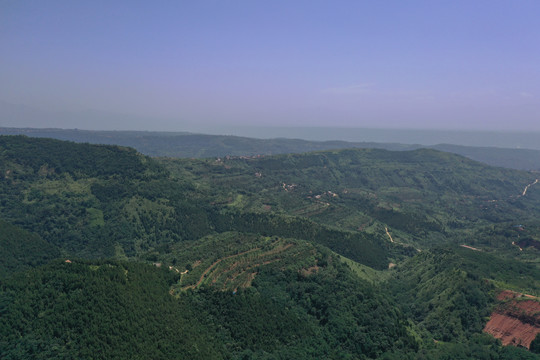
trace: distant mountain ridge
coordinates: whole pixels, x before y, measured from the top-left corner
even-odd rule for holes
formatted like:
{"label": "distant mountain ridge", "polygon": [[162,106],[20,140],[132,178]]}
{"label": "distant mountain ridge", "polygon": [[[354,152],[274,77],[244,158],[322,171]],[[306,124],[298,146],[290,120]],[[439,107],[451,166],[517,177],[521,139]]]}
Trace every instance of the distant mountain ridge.
{"label": "distant mountain ridge", "polygon": [[0,128],[0,135],[26,135],[32,137],[44,137],[77,142],[126,146],[134,148],[145,155],[163,157],[204,158],[212,157],[237,156],[272,155],[290,153],[301,153],[314,151],[350,148],[377,148],[396,151],[403,151],[421,148],[431,148],[464,156],[493,166],[497,166],[520,170],[540,171],[540,150],[526,149],[516,149],[493,147],[478,147],[447,144],[441,144],[429,146],[394,143],[331,141],[315,141],[283,138],[261,139],[236,136],[195,134],[186,132],[109,131],[97,131],[70,129],[4,128]]}

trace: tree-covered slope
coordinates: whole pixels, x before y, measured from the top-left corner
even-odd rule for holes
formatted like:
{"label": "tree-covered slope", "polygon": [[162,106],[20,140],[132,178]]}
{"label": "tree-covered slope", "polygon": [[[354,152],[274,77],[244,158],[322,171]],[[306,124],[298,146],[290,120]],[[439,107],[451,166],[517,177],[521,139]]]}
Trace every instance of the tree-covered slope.
{"label": "tree-covered slope", "polygon": [[31,139],[21,136],[8,137],[0,136],[1,158],[3,163],[9,163],[14,161],[21,167],[14,169],[10,169],[4,166],[3,172],[6,177],[15,180],[27,178],[33,179],[37,176],[53,175],[57,173],[67,173],[76,178],[81,177],[93,177],[98,176],[107,177],[116,175],[141,178],[150,166],[144,164],[143,158],[134,149],[111,146],[99,146],[87,144],[79,144],[39,138]]}
{"label": "tree-covered slope", "polygon": [[209,232],[211,228],[205,221],[204,211],[198,204],[199,194],[191,183],[169,179],[165,169],[154,161],[137,153],[133,149],[72,143],[46,139],[32,139],[24,137],[0,137],[0,171],[3,175],[0,181],[0,216],[13,224],[39,235],[46,241],[72,255],[91,257],[122,255],[132,256],[159,244],[176,241],[187,238],[196,238]]}
{"label": "tree-covered slope", "polygon": [[12,225],[4,221],[0,220],[0,252],[1,256],[0,267],[0,278],[5,277],[14,272],[26,270],[33,267],[44,264],[60,256],[60,251],[54,246],[46,242],[39,236]]}
{"label": "tree-covered slope", "polygon": [[357,359],[534,359],[536,355],[520,349],[503,348],[495,339],[481,333],[493,305],[496,292],[505,288],[536,295],[540,288],[535,241],[540,241],[538,223],[540,192],[535,183],[536,174],[489,167],[456,155],[425,149],[406,152],[379,150],[345,150],[255,158],[183,159],[151,159],[130,149],[21,137],[0,137],[0,237],[3,255],[0,261],[0,351],[3,358],[104,358]]}
{"label": "tree-covered slope", "polygon": [[168,295],[168,287],[174,280],[174,273],[147,265],[132,263],[102,262],[90,263],[78,260],[67,262],[57,261],[43,268],[39,268],[17,276],[1,284],[0,301],[0,311],[2,318],[0,329],[0,351],[3,359],[64,359],[68,358],[89,359],[220,359],[226,357],[224,346],[212,328],[202,323],[201,317],[188,302]]}
{"label": "tree-covered slope", "polygon": [[[195,180],[191,174],[173,177],[160,164],[129,149],[107,146],[83,145],[47,139],[19,137],[1,137],[0,170],[6,175],[1,179],[0,216],[16,225],[38,234],[49,243],[72,255],[88,257],[135,256],[160,246],[180,241],[193,240],[212,233],[235,230],[299,238],[321,243],[353,259],[378,268],[386,267],[393,246],[380,242],[368,234],[351,233],[318,225],[304,219],[227,211],[216,199],[216,190],[207,183]],[[186,171],[200,172],[206,169],[186,167]],[[102,169],[99,162],[111,162]],[[221,197],[227,189],[217,189]],[[40,156],[31,157],[34,152]]]}
{"label": "tree-covered slope", "polygon": [[[226,231],[248,232],[303,239],[321,244],[351,259],[379,269],[414,252],[412,247],[423,248],[449,241],[499,250],[533,260],[538,223],[540,193],[535,182],[537,174],[490,167],[456,155],[426,149],[395,152],[373,149],[349,150],[250,158],[227,158],[210,160],[162,159],[158,162],[125,148],[70,143],[47,139],[16,137],[0,137],[0,171],[4,174],[0,182],[0,216],[14,225],[39,235],[48,243],[69,254],[87,257],[118,256],[136,256],[161,246]],[[518,224],[526,224],[530,235],[525,243],[519,236],[524,233],[511,230]]]}
{"label": "tree-covered slope", "polygon": [[[252,254],[253,258],[239,259],[240,255],[233,261],[215,269],[218,273],[231,274],[225,270],[240,262],[249,262],[255,274],[249,285],[242,281],[233,291],[228,285],[227,277],[216,275],[195,288],[183,288],[182,274],[164,263],[157,265],[111,261],[58,260],[49,265],[18,275],[1,283],[0,302],[2,317],[0,348],[3,358],[15,359],[36,358],[93,358],[104,359],[127,358],[234,358],[274,359],[285,358],[309,359],[376,358],[386,353],[413,354],[419,346],[407,327],[407,320],[391,301],[378,289],[358,278],[329,251],[291,240],[283,244],[265,249],[267,254]],[[187,247],[180,254],[196,259],[202,254]],[[224,256],[228,247],[224,247],[216,256]],[[202,239],[203,246],[212,239]]]}
{"label": "tree-covered slope", "polygon": [[416,358],[429,359],[537,359],[539,356],[512,346],[500,348],[500,343],[482,332],[496,303],[496,295],[508,285],[521,290],[525,289],[538,291],[539,279],[538,268],[515,261],[504,260],[496,256],[465,248],[453,247],[445,247],[423,252],[399,265],[393,270],[393,274],[385,284],[394,301],[415,326],[418,335],[423,339],[420,351],[416,354]]}
{"label": "tree-covered slope", "polygon": [[336,151],[249,158],[222,158],[210,160],[167,159],[160,160],[178,177],[187,177],[206,186],[215,196],[214,202],[227,208],[256,213],[286,214],[306,218],[319,223],[377,236],[380,242],[390,240],[422,247],[450,240],[480,243],[486,240],[482,233],[471,239],[471,232],[483,225],[503,224],[510,229],[516,222],[535,221],[539,212],[540,190],[532,184],[524,196],[524,188],[536,181],[537,174],[486,166],[457,155],[427,149],[395,152],[373,149]]}

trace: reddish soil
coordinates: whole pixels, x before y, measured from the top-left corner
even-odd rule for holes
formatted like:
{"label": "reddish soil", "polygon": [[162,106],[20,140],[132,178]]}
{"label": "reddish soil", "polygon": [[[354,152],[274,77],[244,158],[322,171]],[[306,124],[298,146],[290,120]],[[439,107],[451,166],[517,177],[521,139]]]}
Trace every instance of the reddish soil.
{"label": "reddish soil", "polygon": [[520,294],[516,292],[509,290],[504,290],[500,292],[497,297],[497,300],[502,301],[506,300],[513,299],[519,296]]}
{"label": "reddish soil", "polygon": [[528,298],[533,299],[540,300],[540,298],[531,295],[519,293],[514,291],[508,290],[503,290],[498,294],[497,299],[498,301],[502,301],[511,299],[520,298]]}
{"label": "reddish soil", "polygon": [[490,320],[485,326],[484,331],[501,340],[503,345],[523,346],[528,349],[531,343],[540,331],[540,302],[536,298],[507,290],[500,293],[496,299],[503,302],[497,306],[491,316]]}

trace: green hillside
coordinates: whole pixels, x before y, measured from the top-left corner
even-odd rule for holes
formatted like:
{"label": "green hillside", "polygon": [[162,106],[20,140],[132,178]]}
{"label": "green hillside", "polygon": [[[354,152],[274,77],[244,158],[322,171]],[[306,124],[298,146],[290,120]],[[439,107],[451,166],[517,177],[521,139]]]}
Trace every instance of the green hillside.
{"label": "green hillside", "polygon": [[0,137],[0,315],[0,353],[5,359],[64,358],[121,359],[125,358],[330,359],[532,359],[539,357],[523,349],[504,346],[482,331],[500,289],[540,295],[538,256],[540,185],[534,184],[536,174],[486,166],[459,156],[428,149],[395,152],[375,149],[342,150],[251,158],[188,159],[150,158],[128,148],[13,136]]}
{"label": "green hillside", "polygon": [[[203,184],[215,198],[214,203],[221,204],[225,209],[262,214],[287,215],[309,219],[318,223],[363,234],[374,238],[379,243],[389,242],[391,236],[394,243],[408,244],[420,248],[448,241],[481,245],[492,241],[478,230],[484,226],[509,230],[517,223],[530,221],[538,226],[537,216],[539,209],[540,191],[534,186],[522,197],[525,187],[535,181],[537,174],[490,167],[459,156],[426,149],[396,152],[372,149],[360,149],[251,158],[229,158],[209,160],[165,159],[160,160],[176,177],[186,177]],[[489,243],[489,247],[511,249],[511,240],[504,238],[497,242]]]}
{"label": "green hillside", "polygon": [[99,257],[108,257],[120,254],[131,256],[163,243],[167,243],[187,238],[196,238],[209,232],[211,228],[198,215],[205,212],[198,207],[198,194],[191,184],[169,179],[166,171],[154,161],[127,148],[69,143],[47,139],[31,139],[23,137],[1,137],[0,171],[5,174],[0,185],[3,189],[0,193],[0,216],[14,224],[39,235],[47,242],[58,247],[70,256]]}
{"label": "green hillside", "polygon": [[36,269],[20,275],[3,284],[0,299],[2,318],[0,329],[0,352],[3,359],[64,359],[68,358],[91,359],[179,359],[183,358],[200,359],[225,359],[224,348],[213,328],[201,322],[201,317],[187,301],[171,297],[168,293],[168,287],[174,280],[174,274],[151,266],[133,263],[99,262],[90,263],[76,260],[70,263],[57,261],[46,267]]}
{"label": "green hillside", "polygon": [[521,284],[527,284],[528,280],[538,290],[538,268],[528,267],[529,274],[522,273],[524,264],[508,263],[491,255],[468,249],[450,248],[438,248],[431,251],[421,253],[396,267],[391,277],[385,284],[392,296],[394,301],[415,326],[417,334],[425,339],[422,348],[416,356],[423,359],[537,359],[539,356],[511,346],[500,348],[491,336],[481,333],[494,305],[499,283],[492,278],[505,277],[524,280]]}
{"label": "green hillside", "polygon": [[0,278],[5,277],[12,273],[32,268],[33,267],[45,264],[54,259],[60,256],[60,251],[54,246],[45,241],[37,235],[21,229],[4,221],[0,220],[0,254],[2,254],[2,259],[0,263]]}

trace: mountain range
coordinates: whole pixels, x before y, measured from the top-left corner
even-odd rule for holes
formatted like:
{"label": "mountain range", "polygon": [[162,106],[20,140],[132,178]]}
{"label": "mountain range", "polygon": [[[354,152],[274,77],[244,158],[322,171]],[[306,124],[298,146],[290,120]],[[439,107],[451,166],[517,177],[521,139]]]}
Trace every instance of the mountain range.
{"label": "mountain range", "polygon": [[161,157],[185,157],[206,158],[211,157],[238,156],[271,155],[289,153],[300,153],[324,150],[351,148],[377,148],[391,150],[412,150],[420,148],[430,148],[462,155],[471,159],[495,166],[506,167],[519,170],[540,170],[540,150],[515,148],[454,145],[450,144],[426,145],[395,143],[373,142],[324,141],[312,141],[299,139],[281,138],[266,139],[232,136],[199,134],[183,132],[108,131],[101,131],[58,129],[15,128],[0,128],[0,135],[25,135],[33,137],[43,137],[84,143],[117,145],[132,147],[145,155]]}

